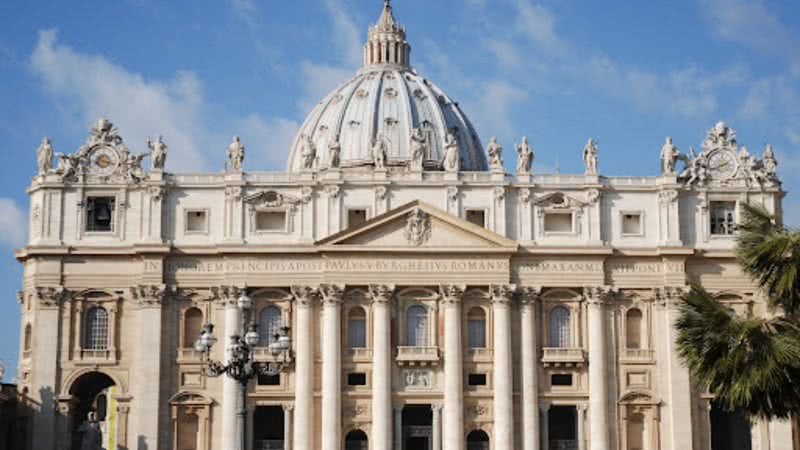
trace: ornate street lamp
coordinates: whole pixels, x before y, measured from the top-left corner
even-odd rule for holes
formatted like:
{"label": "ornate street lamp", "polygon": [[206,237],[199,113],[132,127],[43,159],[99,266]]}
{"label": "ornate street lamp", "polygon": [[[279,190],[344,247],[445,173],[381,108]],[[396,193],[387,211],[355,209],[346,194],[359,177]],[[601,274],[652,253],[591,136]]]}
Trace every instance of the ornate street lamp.
{"label": "ornate street lamp", "polygon": [[214,326],[211,322],[205,325],[194,345],[195,350],[201,353],[205,374],[211,377],[218,377],[226,375],[239,383],[241,404],[237,416],[237,431],[240,437],[237,450],[246,450],[246,399],[248,387],[250,380],[262,376],[275,376],[289,369],[291,358],[291,338],[289,334],[290,328],[286,326],[282,327],[279,333],[274,334],[274,340],[269,345],[269,349],[275,360],[270,362],[254,361],[254,349],[260,341],[260,335],[258,331],[258,324],[250,319],[250,310],[254,302],[244,291],[236,302],[243,316],[241,333],[230,336],[230,353],[227,365],[209,358],[210,351],[218,339],[213,335]]}

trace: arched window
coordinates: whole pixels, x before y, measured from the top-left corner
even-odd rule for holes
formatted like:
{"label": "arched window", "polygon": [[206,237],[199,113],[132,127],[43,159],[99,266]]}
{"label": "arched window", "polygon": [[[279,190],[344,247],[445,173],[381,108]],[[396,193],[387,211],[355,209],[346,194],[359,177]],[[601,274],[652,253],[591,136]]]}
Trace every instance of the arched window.
{"label": "arched window", "polygon": [[550,311],[550,332],[549,339],[550,347],[561,348],[567,348],[571,346],[570,327],[570,312],[565,306],[557,306]]}
{"label": "arched window", "polygon": [[97,306],[93,306],[86,312],[85,321],[85,329],[84,348],[88,350],[106,350],[108,347],[108,312],[103,307]]}
{"label": "arched window", "polygon": [[260,336],[260,345],[266,346],[275,341],[275,335],[280,333],[282,325],[281,309],[274,305],[270,305],[261,310],[259,318],[259,325],[258,329]]}
{"label": "arched window", "polygon": [[413,346],[424,347],[429,345],[428,340],[428,322],[427,311],[425,307],[420,305],[414,305],[407,310],[407,332],[406,337],[408,346]]}
{"label": "arched window", "polygon": [[365,310],[361,307],[356,307],[350,310],[348,318],[348,344],[350,348],[366,348],[366,315]]}
{"label": "arched window", "polygon": [[634,308],[626,312],[626,348],[631,349],[638,349],[642,348],[642,320],[643,316],[641,310]]}
{"label": "arched window", "polygon": [[484,310],[479,307],[473,307],[468,313],[467,319],[468,339],[468,348],[486,348],[486,319]]}
{"label": "arched window", "polygon": [[30,324],[25,325],[24,334],[24,342],[23,340],[24,350],[26,351],[30,350],[32,345],[32,329]]}
{"label": "arched window", "polygon": [[484,431],[480,430],[473,430],[467,437],[467,450],[490,450],[490,440],[488,435]]}
{"label": "arched window", "polygon": [[194,307],[187,309],[184,313],[184,319],[183,348],[191,348],[196,340],[199,336],[203,326],[203,315],[199,308]]}
{"label": "arched window", "polygon": [[368,440],[367,436],[363,431],[359,430],[355,430],[348,433],[345,439],[345,450],[368,450]]}

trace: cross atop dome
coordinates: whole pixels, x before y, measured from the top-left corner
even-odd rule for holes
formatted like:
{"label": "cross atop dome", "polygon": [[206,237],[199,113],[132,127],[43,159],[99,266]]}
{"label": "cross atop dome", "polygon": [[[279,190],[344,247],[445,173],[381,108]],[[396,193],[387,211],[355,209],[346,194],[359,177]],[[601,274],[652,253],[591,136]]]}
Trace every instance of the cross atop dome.
{"label": "cross atop dome", "polygon": [[406,28],[398,24],[393,14],[390,0],[384,0],[383,10],[377,22],[369,28],[368,39],[364,46],[364,66],[367,70],[373,66],[384,66],[389,65],[407,69],[410,65],[410,54],[411,48],[406,39]]}

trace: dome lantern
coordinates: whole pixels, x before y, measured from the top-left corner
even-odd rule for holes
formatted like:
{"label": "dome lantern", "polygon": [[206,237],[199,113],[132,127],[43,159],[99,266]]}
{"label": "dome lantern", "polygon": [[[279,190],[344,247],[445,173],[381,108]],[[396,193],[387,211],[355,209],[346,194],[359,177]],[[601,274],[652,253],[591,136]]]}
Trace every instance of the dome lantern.
{"label": "dome lantern", "polygon": [[405,28],[398,24],[393,14],[390,0],[385,0],[381,15],[375,25],[369,28],[368,39],[364,46],[364,68],[379,65],[392,65],[406,68],[410,67],[410,45],[407,41]]}

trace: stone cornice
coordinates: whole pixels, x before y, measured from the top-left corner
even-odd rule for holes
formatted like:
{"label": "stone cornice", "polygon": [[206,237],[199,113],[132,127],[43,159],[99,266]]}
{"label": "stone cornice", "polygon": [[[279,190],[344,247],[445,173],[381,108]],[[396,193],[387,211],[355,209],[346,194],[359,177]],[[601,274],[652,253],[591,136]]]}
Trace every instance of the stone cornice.
{"label": "stone cornice", "polygon": [[395,285],[369,285],[369,292],[373,303],[380,304],[385,304],[390,302],[392,298],[395,289]]}

